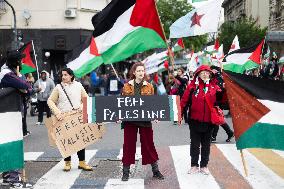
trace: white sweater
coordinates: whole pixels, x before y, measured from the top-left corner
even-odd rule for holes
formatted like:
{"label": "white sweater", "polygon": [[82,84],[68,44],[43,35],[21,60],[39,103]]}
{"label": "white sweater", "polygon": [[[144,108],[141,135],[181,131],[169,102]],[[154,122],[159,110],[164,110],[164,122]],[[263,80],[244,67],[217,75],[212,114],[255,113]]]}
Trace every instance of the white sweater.
{"label": "white sweater", "polygon": [[[60,84],[59,85],[58,83],[52,92],[48,100],[48,104],[53,113],[56,115],[60,113],[68,112],[72,110],[72,107],[69,101]],[[74,81],[70,84],[68,84],[62,83],[62,84],[71,101],[74,108],[75,109],[80,109],[82,104],[82,98],[88,96],[85,90],[81,84],[82,83],[76,82],[78,81]]]}

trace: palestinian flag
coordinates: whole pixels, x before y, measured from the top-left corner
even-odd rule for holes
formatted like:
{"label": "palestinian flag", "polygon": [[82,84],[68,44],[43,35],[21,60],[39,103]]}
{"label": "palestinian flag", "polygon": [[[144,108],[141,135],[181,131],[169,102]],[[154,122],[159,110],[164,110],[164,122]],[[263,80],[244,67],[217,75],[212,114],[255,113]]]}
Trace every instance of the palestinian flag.
{"label": "palestinian flag", "polygon": [[91,19],[94,27],[93,38],[89,44],[91,45],[85,49],[79,56],[77,60],[69,63],[68,66],[75,71],[76,76],[80,77],[90,72],[103,63],[108,64],[114,63],[125,59],[135,54],[154,48],[166,48],[165,37],[164,37],[154,0],[112,0],[102,11],[98,13]]}
{"label": "palestinian flag", "polygon": [[180,51],[181,50],[185,48],[183,41],[182,37],[181,39],[180,37],[177,42],[174,46],[172,50],[174,52]]}
{"label": "palestinian flag", "polygon": [[97,54],[102,57],[105,64],[109,64],[123,60],[135,54],[154,48],[166,48],[165,37],[163,33],[156,7],[155,0],[113,0],[108,6],[92,18],[92,22],[95,29],[93,33]]}
{"label": "palestinian flag", "polygon": [[22,129],[21,103],[21,97],[19,93],[15,89],[11,88],[2,88],[0,91],[0,96],[1,100],[0,107],[0,121],[1,119],[0,130],[0,172],[8,171],[23,168],[24,164],[23,136]]}
{"label": "palestinian flag", "polygon": [[92,36],[91,39],[86,40],[85,42],[78,47],[74,49],[73,50],[71,60],[66,66],[73,70],[76,77],[80,78],[89,73],[98,67],[103,63],[103,60],[101,56],[98,56],[94,39]]}
{"label": "palestinian flag", "polygon": [[24,74],[34,72],[36,71],[36,66],[34,64],[30,55],[32,43],[30,42],[29,42],[23,46],[19,51],[23,53],[21,54],[25,54],[25,58],[22,59],[22,68],[21,73]]}
{"label": "palestinian flag", "polygon": [[224,78],[233,124],[236,140],[237,149],[254,148],[262,148],[284,150],[284,113],[283,109],[284,105],[284,82],[266,79],[230,72],[224,72]]}
{"label": "palestinian flag", "polygon": [[240,73],[244,73],[244,71],[249,70],[255,68],[259,66],[261,62],[260,61],[262,50],[264,44],[264,40],[263,40],[258,44],[254,45],[248,48],[242,48],[238,50],[236,50],[232,52],[227,55],[226,56],[224,60],[224,70],[233,71],[231,72]]}

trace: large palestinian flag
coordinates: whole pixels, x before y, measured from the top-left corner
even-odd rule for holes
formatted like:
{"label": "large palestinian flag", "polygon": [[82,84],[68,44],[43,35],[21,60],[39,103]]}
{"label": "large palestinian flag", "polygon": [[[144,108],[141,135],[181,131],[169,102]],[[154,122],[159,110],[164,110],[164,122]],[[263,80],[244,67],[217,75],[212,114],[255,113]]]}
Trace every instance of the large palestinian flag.
{"label": "large palestinian flag", "polygon": [[20,52],[23,54],[25,54],[25,58],[22,59],[22,68],[21,73],[24,74],[34,72],[36,71],[36,66],[34,64],[30,55],[32,44],[33,43],[29,42],[26,44],[22,47],[21,46]]}
{"label": "large palestinian flag", "polygon": [[[123,60],[137,53],[143,52],[143,51],[155,48],[166,48],[165,40],[154,0],[113,0],[100,12],[93,17],[92,21],[94,28],[92,45],[93,55],[91,59],[95,57],[102,57],[93,62],[84,61],[82,62],[77,61],[76,64],[72,62],[67,65],[76,72],[76,70],[80,70],[80,75],[93,71],[88,68],[94,68],[103,61],[105,64],[109,64]],[[86,64],[96,64],[96,66],[86,66]],[[90,54],[90,49],[86,51]]]}
{"label": "large palestinian flag", "polygon": [[67,67],[71,68],[73,70],[76,77],[80,78],[89,73],[93,70],[100,66],[103,62],[103,61],[102,57],[97,55],[97,52],[93,36],[79,46],[77,48],[73,49],[71,60],[67,65]]}
{"label": "large palestinian flag", "polygon": [[260,64],[260,60],[264,43],[264,40],[263,40],[258,44],[256,44],[250,47],[246,48],[242,48],[234,51],[225,56],[224,61],[225,62],[223,65],[224,70],[233,71],[231,72],[240,73],[244,73],[244,71],[252,69],[258,67]]}
{"label": "large palestinian flag", "polygon": [[226,72],[223,74],[229,102],[230,110],[232,116],[233,124],[236,140],[237,149],[252,148],[263,148],[284,150],[284,108],[284,82],[266,79],[230,72]]}
{"label": "large palestinian flag", "polygon": [[1,100],[0,107],[0,121],[1,119],[0,130],[0,172],[8,171],[23,168],[24,164],[23,136],[22,129],[21,103],[21,97],[19,93],[16,89],[10,88],[2,88],[0,91],[0,96]]}

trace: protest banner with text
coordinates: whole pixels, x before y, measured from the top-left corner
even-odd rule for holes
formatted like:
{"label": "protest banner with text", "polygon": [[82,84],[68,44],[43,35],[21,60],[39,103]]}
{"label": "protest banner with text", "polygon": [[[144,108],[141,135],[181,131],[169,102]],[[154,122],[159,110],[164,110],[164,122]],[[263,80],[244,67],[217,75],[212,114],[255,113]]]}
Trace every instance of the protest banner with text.
{"label": "protest banner with text", "polygon": [[170,96],[158,96],[154,95],[152,96],[102,96],[90,97],[84,100],[84,109],[83,107],[84,122],[94,123],[99,122],[115,122],[119,120],[124,121],[151,121],[155,120],[164,121],[181,121],[181,115],[179,103],[180,99],[179,96],[172,95]]}

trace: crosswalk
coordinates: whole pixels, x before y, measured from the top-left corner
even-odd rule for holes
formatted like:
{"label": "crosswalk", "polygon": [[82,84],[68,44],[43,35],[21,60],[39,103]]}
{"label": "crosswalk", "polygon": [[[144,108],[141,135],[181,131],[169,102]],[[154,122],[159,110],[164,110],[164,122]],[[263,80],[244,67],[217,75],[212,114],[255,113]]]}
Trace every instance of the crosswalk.
{"label": "crosswalk", "polygon": [[[283,151],[256,149],[243,150],[248,170],[248,176],[246,177],[244,171],[240,153],[236,148],[234,144],[215,144],[211,146],[211,152],[209,164],[210,175],[204,175],[200,173],[194,174],[187,174],[190,167],[190,145],[162,147],[157,148],[159,156],[159,165],[161,172],[165,175],[165,180],[161,181],[153,179],[150,166],[141,166],[141,154],[139,146],[136,151],[136,164],[131,167],[131,173],[129,182],[123,182],[120,180],[122,167],[121,163],[122,153],[122,149],[112,150],[86,150],[86,160],[90,165],[94,166],[94,171],[90,172],[83,172],[77,168],[78,161],[76,157],[72,157],[72,170],[66,173],[62,171],[64,164],[64,160],[62,159],[49,169],[37,178],[38,174],[33,174],[33,168],[26,168],[29,170],[28,179],[34,181],[33,186],[34,189],[55,189],[84,188],[129,189],[159,188],[168,189],[173,189],[177,188],[184,189],[200,189],[245,188],[265,189],[269,188],[278,189],[284,189],[284,155]],[[36,163],[41,162],[42,163],[46,154],[45,152],[26,152],[24,157],[28,167],[30,162]],[[271,160],[265,158],[267,153]]]}

